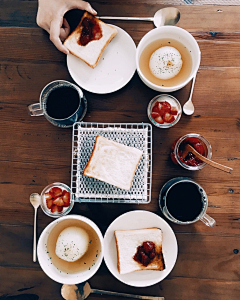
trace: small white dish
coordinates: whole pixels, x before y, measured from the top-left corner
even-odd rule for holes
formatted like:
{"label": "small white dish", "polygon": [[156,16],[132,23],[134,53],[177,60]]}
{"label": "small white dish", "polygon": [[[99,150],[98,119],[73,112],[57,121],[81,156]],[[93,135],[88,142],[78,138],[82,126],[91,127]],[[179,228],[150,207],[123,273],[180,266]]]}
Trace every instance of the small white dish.
{"label": "small white dish", "polygon": [[[162,280],[170,273],[174,266],[177,258],[178,249],[177,242],[175,235],[173,231],[166,221],[159,216],[151,212],[139,210],[126,213],[120,216],[111,223],[106,232],[104,238],[104,259],[107,266],[112,275],[122,282],[128,285],[136,287],[145,287],[150,286],[159,282]],[[163,238],[163,255],[165,263],[166,268],[162,271],[153,271],[149,270],[143,271],[138,271],[123,275],[119,274],[117,267],[117,254],[115,238],[114,233],[115,230],[125,230],[146,228],[150,228],[152,227],[157,227],[162,230]]]}
{"label": "small white dish", "polygon": [[[197,42],[193,36],[189,32],[182,28],[175,26],[168,25],[166,26],[161,26],[152,30],[145,34],[139,43],[137,47],[136,55],[136,59],[137,71],[140,78],[143,82],[145,84],[150,88],[156,91],[167,93],[178,90],[182,88],[188,84],[196,74],[200,65],[201,58],[201,54],[199,46]],[[161,39],[170,39],[178,41],[188,49],[191,55],[192,61],[192,69],[187,78],[182,82],[176,85],[170,86],[166,86],[158,85],[154,83],[147,79],[141,70],[139,62],[142,53],[145,48],[152,43],[157,41]]]}
{"label": "small white dish", "polygon": [[[42,269],[48,277],[49,277],[53,280],[59,283],[64,284],[69,284],[71,285],[81,283],[89,279],[96,273],[100,266],[102,262],[104,250],[103,249],[103,238],[102,234],[100,230],[94,222],[87,218],[83,216],[77,215],[71,215],[67,216],[64,216],[50,223],[42,232],[38,241],[37,249],[37,253],[38,261]],[[95,231],[99,239],[100,245],[97,256],[94,255],[94,260],[95,260],[94,264],[90,267],[88,269],[73,273],[67,273],[59,269],[55,266],[49,251],[47,245],[49,236],[51,232],[57,224],[61,222],[65,222],[67,220],[78,220],[86,224]]]}
{"label": "small white dish", "polygon": [[126,85],[130,81],[134,74],[136,69],[136,46],[133,40],[129,34],[119,27],[112,25],[117,28],[118,32],[117,34],[105,49],[99,61],[97,66],[93,69],[80,59],[71,54],[67,55],[67,65],[70,75],[77,84],[87,91],[98,94],[104,94],[111,93],[120,89]]}

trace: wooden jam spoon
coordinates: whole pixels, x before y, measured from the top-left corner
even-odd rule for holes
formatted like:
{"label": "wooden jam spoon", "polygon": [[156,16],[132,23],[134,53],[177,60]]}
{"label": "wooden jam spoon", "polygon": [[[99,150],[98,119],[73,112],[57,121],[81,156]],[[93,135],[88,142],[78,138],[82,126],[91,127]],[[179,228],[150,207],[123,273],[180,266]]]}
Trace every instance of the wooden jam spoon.
{"label": "wooden jam spoon", "polygon": [[91,288],[88,282],[83,282],[85,283],[74,285],[69,285],[65,284],[62,286],[61,293],[62,297],[67,300],[83,300],[87,298],[90,294],[90,293],[103,294],[115,296],[119,296],[124,297],[141,299],[156,300],[164,300],[164,297],[144,296],[129,294],[114,292],[101,290],[95,289],[91,289]]}
{"label": "wooden jam spoon", "polygon": [[222,165],[211,160],[203,156],[192,147],[191,145],[187,144],[186,144],[182,154],[182,158],[184,159],[187,155],[189,152],[193,153],[196,157],[200,159],[204,162],[214,167],[226,172],[231,173],[231,172],[233,169],[229,167]]}

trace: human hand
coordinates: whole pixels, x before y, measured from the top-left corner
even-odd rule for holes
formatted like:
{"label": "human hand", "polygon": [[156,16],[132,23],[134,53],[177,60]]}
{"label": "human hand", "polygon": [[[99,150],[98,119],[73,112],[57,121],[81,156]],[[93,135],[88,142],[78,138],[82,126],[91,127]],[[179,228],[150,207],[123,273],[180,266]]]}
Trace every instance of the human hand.
{"label": "human hand", "polygon": [[57,48],[57,49],[66,54],[70,54],[68,50],[62,43],[68,36],[70,31],[70,27],[67,21],[64,17],[64,14],[68,11],[72,9],[79,9],[87,11],[95,16],[97,13],[91,6],[89,3],[81,0],[38,0],[38,6],[37,19],[36,19],[38,26],[46,30],[50,35],[50,39]]}

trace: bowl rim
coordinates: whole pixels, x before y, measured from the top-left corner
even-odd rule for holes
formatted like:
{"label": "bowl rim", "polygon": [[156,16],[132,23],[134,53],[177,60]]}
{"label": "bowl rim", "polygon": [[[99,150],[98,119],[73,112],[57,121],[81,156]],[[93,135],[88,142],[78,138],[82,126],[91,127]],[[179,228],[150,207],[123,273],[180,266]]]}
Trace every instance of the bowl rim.
{"label": "bowl rim", "polygon": [[[140,77],[145,84],[149,87],[157,91],[168,92],[175,91],[180,89],[187,85],[191,80],[197,73],[200,66],[201,58],[201,52],[198,44],[196,40],[191,34],[191,33],[184,29],[183,28],[171,25],[165,25],[167,26],[163,26],[156,28],[155,28],[146,33],[141,39],[137,47],[136,54],[136,63],[137,71]],[[143,45],[144,41],[150,36],[154,34],[155,32],[168,31],[172,30],[173,28],[177,31],[181,32],[187,35],[192,41],[198,51],[196,51],[200,54],[198,55],[196,64],[195,68],[192,68],[192,70],[188,78],[183,82],[177,85],[169,87],[161,86],[155,84],[148,80],[144,75],[141,70],[139,66],[139,59],[140,57],[139,52],[142,51],[145,47]],[[141,46],[142,50],[140,50]]]}
{"label": "bowl rim", "polygon": [[[86,217],[81,215],[77,215],[73,214],[73,215],[64,216],[59,219],[54,220],[47,225],[42,232],[38,240],[37,247],[37,256],[39,264],[44,273],[50,278],[56,282],[63,284],[76,284],[81,283],[88,280],[89,279],[97,272],[101,265],[103,260],[104,252],[103,234],[102,233],[98,226],[90,219]],[[49,235],[51,231],[58,223],[63,221],[67,219],[76,219],[87,223],[97,234],[100,241],[101,249],[100,253],[96,262],[93,268],[91,268],[91,272],[84,279],[84,280],[77,277],[77,273],[73,273],[70,275],[72,275],[76,274],[76,278],[75,276],[73,281],[65,280],[56,279],[53,275],[49,275],[48,268],[45,267],[42,251],[46,251],[44,250],[44,246],[45,245],[43,240],[46,236],[46,234]],[[65,274],[65,271],[61,273]],[[57,268],[56,266],[53,267]],[[40,249],[41,246],[41,251]]]}

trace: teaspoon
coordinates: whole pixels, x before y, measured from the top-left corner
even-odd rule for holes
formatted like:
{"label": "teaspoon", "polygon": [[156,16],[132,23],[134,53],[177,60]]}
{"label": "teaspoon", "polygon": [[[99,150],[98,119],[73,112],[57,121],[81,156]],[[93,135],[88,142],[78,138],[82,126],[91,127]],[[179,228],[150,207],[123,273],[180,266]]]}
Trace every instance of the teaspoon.
{"label": "teaspoon", "polygon": [[173,7],[168,7],[158,10],[154,15],[154,17],[119,17],[105,16],[103,17],[99,16],[98,18],[102,19],[119,20],[124,20],[143,21],[152,21],[156,27],[158,27],[166,25],[176,25],[178,22],[180,18],[180,12],[177,8]]}
{"label": "teaspoon", "polygon": [[36,262],[36,224],[37,210],[40,204],[40,195],[37,193],[32,193],[30,196],[30,202],[34,208],[34,232],[33,249],[33,262]]}
{"label": "teaspoon", "polygon": [[187,115],[192,115],[194,112],[194,106],[192,102],[192,96],[195,82],[196,76],[196,74],[193,78],[192,83],[190,94],[188,101],[184,104],[183,108],[183,112]]}
{"label": "teaspoon", "polygon": [[66,300],[83,300],[87,298],[91,293],[102,294],[125,297],[132,298],[142,299],[155,300],[164,300],[164,297],[141,296],[139,295],[120,293],[115,292],[100,290],[91,288],[88,282],[85,282],[80,284],[74,285],[68,285],[64,284],[61,289],[61,293],[62,297]]}

